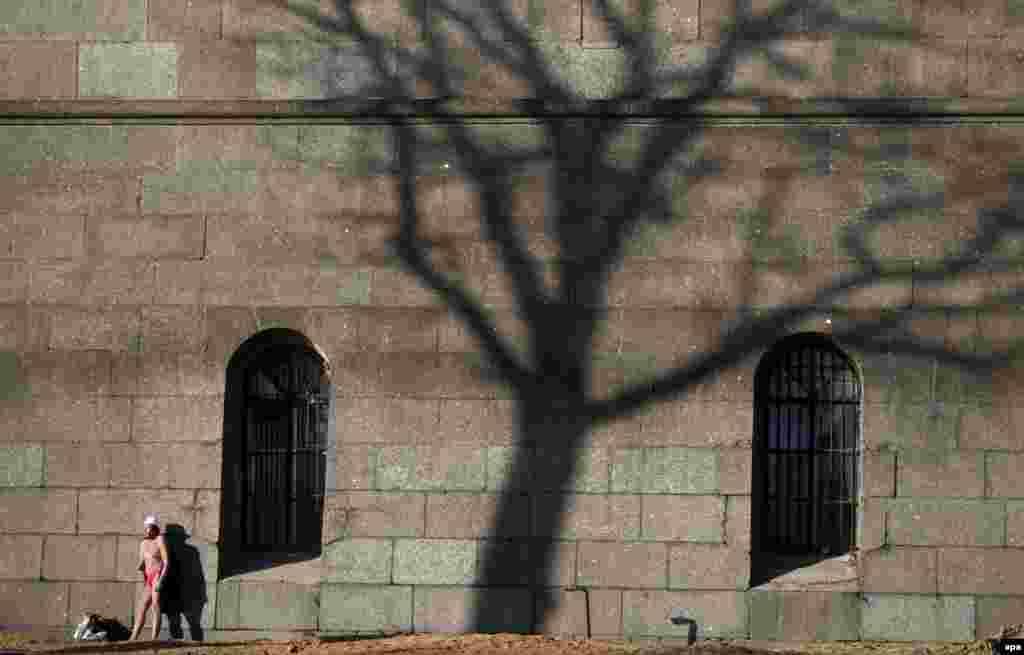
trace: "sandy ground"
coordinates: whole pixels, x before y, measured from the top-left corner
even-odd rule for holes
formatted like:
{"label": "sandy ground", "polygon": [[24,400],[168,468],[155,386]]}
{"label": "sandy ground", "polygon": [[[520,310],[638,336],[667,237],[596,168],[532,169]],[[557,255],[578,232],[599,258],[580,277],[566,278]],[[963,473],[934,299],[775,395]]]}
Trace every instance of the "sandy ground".
{"label": "sandy ground", "polygon": [[558,639],[544,636],[503,634],[491,635],[438,635],[424,634],[359,640],[313,639],[282,641],[254,641],[210,644],[184,641],[144,641],[107,644],[72,642],[39,642],[15,633],[0,633],[0,655],[42,655],[46,653],[86,654],[143,652],[148,653],[165,652],[169,655],[512,655],[661,655],[992,655],[989,642],[982,640],[966,643],[835,642],[791,643],[736,641],[703,641],[690,646],[683,644],[662,644],[576,639]]}

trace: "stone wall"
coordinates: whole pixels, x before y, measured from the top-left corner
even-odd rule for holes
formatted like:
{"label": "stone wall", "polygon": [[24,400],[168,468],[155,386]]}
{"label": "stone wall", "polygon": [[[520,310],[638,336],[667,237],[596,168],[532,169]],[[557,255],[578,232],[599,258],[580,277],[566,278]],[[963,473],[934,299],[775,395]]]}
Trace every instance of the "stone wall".
{"label": "stone wall", "polygon": [[[1014,476],[1024,459],[1024,443],[1016,433],[1021,369],[1011,368],[980,381],[940,362],[849,351],[863,376],[864,484],[854,577],[749,589],[754,357],[682,398],[594,432],[584,451],[563,530],[539,535],[531,517],[560,490],[539,488],[521,500],[522,516],[512,533],[491,534],[491,522],[515,441],[515,409],[508,391],[483,379],[475,345],[459,322],[384,254],[383,241],[396,208],[385,132],[371,121],[277,120],[268,108],[262,119],[124,118],[110,121],[0,116],[0,508],[0,625],[64,628],[86,608],[128,619],[141,587],[134,569],[140,520],[150,511],[184,527],[200,554],[209,597],[204,620],[216,636],[309,630],[333,632],[464,630],[483,547],[497,538],[519,553],[541,538],[560,542],[552,586],[560,603],[549,630],[583,635],[587,604],[594,636],[685,639],[687,627],[668,623],[672,610],[684,609],[706,636],[776,639],[971,639],[1020,619],[1024,489]],[[977,232],[976,208],[1007,202],[1007,169],[1019,158],[1024,132],[1010,121],[970,119],[942,128],[828,123],[829,147],[811,159],[795,142],[813,126],[767,124],[753,116],[743,125],[711,127],[703,138],[723,170],[685,192],[685,221],[641,233],[611,283],[609,316],[598,339],[594,386],[601,393],[713,345],[739,311],[794,301],[852,263],[836,242],[839,229],[884,192],[884,175],[895,167],[909,179],[943,184],[945,211],[885,231],[875,244],[887,255],[917,266]],[[68,100],[60,105],[11,104],[8,110],[119,106],[118,101],[164,99],[172,115],[178,100],[318,98],[335,91],[321,50],[295,35],[301,23],[257,2],[194,0],[190,3],[92,0],[74,4],[76,15],[54,0],[0,7],[0,56],[11,81],[0,90],[8,100]],[[246,338],[275,326],[306,335],[329,360],[335,399],[334,487],[328,489],[322,557],[219,580],[222,445],[226,363]],[[809,34],[791,46],[822,67],[814,85],[783,85],[753,66],[743,75],[787,96],[901,94],[1015,100],[1018,17],[1012,9],[917,2],[891,5],[926,36],[902,47],[857,46],[860,73],[848,76],[841,45]],[[458,177],[436,171],[421,178],[429,231],[453,235],[457,263],[505,332],[525,339],[492,253],[478,238],[472,194]],[[848,313],[870,314],[900,302],[971,302],[1021,282],[1019,271],[1002,267],[950,286],[915,279],[832,301],[798,330],[837,331]],[[583,88],[602,93],[619,52],[576,2],[529,14],[531,25]],[[657,3],[674,57],[696,57],[715,40],[725,1]],[[1016,334],[1016,313],[956,316],[915,323],[912,329],[969,352],[1005,343]],[[509,609],[502,630],[528,630],[543,601],[530,595],[528,573],[512,572],[495,597]],[[539,253],[552,252],[541,227],[547,199],[542,178],[522,183],[514,211]],[[373,3],[374,18],[401,39],[413,39],[411,26],[383,3]],[[514,139],[536,138],[528,120],[488,122]],[[481,73],[479,96],[514,90]],[[895,143],[905,155],[897,162],[879,155]],[[784,211],[759,213],[769,199]]]}

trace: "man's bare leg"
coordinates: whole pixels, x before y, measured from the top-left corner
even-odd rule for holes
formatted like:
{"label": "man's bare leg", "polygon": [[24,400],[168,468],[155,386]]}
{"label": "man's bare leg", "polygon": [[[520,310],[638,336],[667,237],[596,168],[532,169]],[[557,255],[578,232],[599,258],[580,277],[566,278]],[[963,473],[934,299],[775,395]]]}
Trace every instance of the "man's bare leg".
{"label": "man's bare leg", "polygon": [[134,640],[138,638],[145,621],[145,615],[151,603],[151,595],[147,587],[144,594],[140,599],[139,607],[137,609],[135,619],[135,623],[129,640]]}
{"label": "man's bare leg", "polygon": [[153,640],[157,640],[160,632],[162,620],[162,613],[160,605],[159,593],[155,589],[152,593],[152,606],[154,617],[152,631],[151,635]]}

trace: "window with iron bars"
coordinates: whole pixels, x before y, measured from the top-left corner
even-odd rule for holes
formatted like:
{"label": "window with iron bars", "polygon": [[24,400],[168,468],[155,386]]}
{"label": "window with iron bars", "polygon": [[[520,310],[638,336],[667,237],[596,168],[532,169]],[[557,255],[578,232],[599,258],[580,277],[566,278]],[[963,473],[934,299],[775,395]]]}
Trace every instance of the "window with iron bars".
{"label": "window with iron bars", "polygon": [[858,505],[861,442],[860,437],[861,387],[859,377],[850,359],[826,336],[802,333],[783,340],[765,356],[757,370],[755,386],[753,543],[756,550],[762,553],[827,557],[844,554],[854,547]]}
{"label": "window with iron bars", "polygon": [[325,374],[320,357],[304,348],[292,345],[279,345],[265,349],[246,371],[245,378],[243,455],[242,460],[242,531],[241,550],[252,552],[316,552],[320,550],[325,483],[325,458],[329,400],[325,393]]}

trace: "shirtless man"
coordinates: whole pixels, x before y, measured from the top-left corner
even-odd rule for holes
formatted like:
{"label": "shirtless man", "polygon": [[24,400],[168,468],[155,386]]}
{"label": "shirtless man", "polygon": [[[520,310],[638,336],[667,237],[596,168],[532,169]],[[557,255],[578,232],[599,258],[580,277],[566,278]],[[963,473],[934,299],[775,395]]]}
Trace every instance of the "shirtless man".
{"label": "shirtless man", "polygon": [[166,543],[160,533],[159,525],[155,516],[147,516],[144,522],[144,538],[140,545],[140,557],[139,570],[143,572],[145,583],[144,594],[140,601],[130,639],[137,639],[144,625],[146,613],[152,604],[154,617],[151,635],[153,640],[157,639],[161,626],[160,591],[169,569],[169,557]]}

